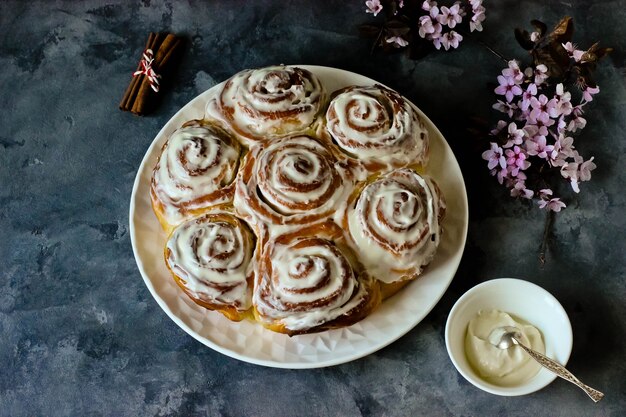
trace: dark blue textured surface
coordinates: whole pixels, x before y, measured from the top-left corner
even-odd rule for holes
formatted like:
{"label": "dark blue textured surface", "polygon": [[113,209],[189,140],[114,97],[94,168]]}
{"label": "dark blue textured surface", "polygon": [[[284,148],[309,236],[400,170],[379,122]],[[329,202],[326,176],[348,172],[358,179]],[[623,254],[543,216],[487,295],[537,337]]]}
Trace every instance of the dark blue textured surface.
{"label": "dark blue textured surface", "polygon": [[[355,25],[369,20],[362,1],[324,1],[138,2],[89,0],[82,2],[0,2],[0,260],[0,416],[334,416],[483,415],[622,416],[626,414],[626,296],[624,163],[626,120],[626,84],[624,76],[625,7],[623,1],[485,1],[488,11],[485,32],[478,36],[511,58],[525,55],[514,43],[512,29],[536,17],[552,24],[565,14],[574,16],[577,27],[575,39],[584,47],[597,40],[617,50],[598,70],[597,79],[603,91],[589,107],[588,125],[577,143],[582,155],[594,155],[598,168],[569,208],[558,215],[546,267],[540,268],[536,256],[543,229],[543,212],[510,199],[489,175],[465,129],[468,116],[488,116],[493,97],[486,83],[494,80],[503,63],[480,46],[467,40],[457,52],[433,55],[417,63],[395,56],[369,55],[369,42],[356,37]],[[467,248],[461,268],[446,295],[426,319],[399,341],[375,354],[355,362],[326,369],[299,371],[271,369],[242,363],[210,350],[184,333],[160,309],[144,285],[134,262],[128,230],[128,206],[135,173],[147,148],[162,125],[191,98],[239,70],[276,63],[296,63],[332,66],[361,73],[400,90],[426,112],[444,133],[459,158],[468,184],[471,220]],[[515,398],[497,397],[475,389],[458,374],[446,355],[442,329],[451,306],[465,290],[486,279],[505,276],[523,277],[544,287],[561,301],[573,322],[574,346],[569,369],[608,396],[596,406],[574,387],[560,379],[536,394]],[[156,113],[143,119],[116,109],[149,32],[160,30],[186,34],[190,41],[175,84]]]}

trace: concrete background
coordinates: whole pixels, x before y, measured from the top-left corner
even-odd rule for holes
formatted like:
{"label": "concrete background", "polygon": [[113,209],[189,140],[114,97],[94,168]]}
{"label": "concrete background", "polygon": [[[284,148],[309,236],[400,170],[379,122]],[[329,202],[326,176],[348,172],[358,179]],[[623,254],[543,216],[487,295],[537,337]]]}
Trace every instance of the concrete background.
{"label": "concrete background", "polygon": [[[583,48],[598,40],[617,49],[596,71],[601,92],[588,108],[588,126],[576,141],[583,156],[594,156],[598,167],[568,208],[557,216],[545,268],[536,261],[544,223],[544,212],[513,199],[488,175],[479,144],[466,133],[469,116],[489,117],[494,96],[486,83],[495,82],[503,63],[475,42],[467,39],[457,52],[434,54],[416,63],[401,56],[369,55],[369,41],[357,37],[356,24],[371,21],[362,1],[140,2],[86,0],[82,2],[0,1],[0,193],[0,416],[399,416],[418,415],[441,416],[622,416],[626,414],[626,295],[624,166],[626,110],[624,51],[626,9],[623,1],[488,1],[484,33],[475,36],[510,57],[527,58],[514,41],[513,28],[538,18],[553,26],[564,14],[575,17],[575,39]],[[431,313],[407,335],[381,351],[358,361],[325,369],[298,371],[265,368],[240,362],[212,351],[183,332],[163,313],[146,288],[134,262],[128,230],[128,207],[134,176],[145,151],[163,124],[190,99],[241,69],[278,63],[296,63],[332,66],[364,74],[399,90],[425,111],[441,129],[457,155],[466,178],[470,202],[470,228],[464,259],[451,287]],[[448,312],[460,295],[478,282],[497,277],[522,277],[540,285],[558,297],[571,318],[575,341],[569,367],[579,378],[607,394],[597,406],[576,388],[560,379],[536,394],[514,398],[497,397],[476,389],[459,375],[446,355],[443,331]],[[189,43],[174,85],[155,114],[142,119],[117,108],[150,31],[170,31],[187,35]]]}

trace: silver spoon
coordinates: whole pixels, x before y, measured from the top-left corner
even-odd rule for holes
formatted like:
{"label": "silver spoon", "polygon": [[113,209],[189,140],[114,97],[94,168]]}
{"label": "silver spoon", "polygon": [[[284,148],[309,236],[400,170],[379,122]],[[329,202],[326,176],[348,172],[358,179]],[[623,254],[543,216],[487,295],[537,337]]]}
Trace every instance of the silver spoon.
{"label": "silver spoon", "polygon": [[588,386],[583,383],[564,367],[555,361],[536,351],[524,345],[521,341],[522,336],[520,331],[516,327],[508,326],[504,326],[493,329],[489,336],[489,342],[500,349],[508,349],[514,345],[518,345],[542,366],[553,372],[558,376],[576,385],[585,391],[590,398],[595,402],[599,401],[604,397],[603,393]]}

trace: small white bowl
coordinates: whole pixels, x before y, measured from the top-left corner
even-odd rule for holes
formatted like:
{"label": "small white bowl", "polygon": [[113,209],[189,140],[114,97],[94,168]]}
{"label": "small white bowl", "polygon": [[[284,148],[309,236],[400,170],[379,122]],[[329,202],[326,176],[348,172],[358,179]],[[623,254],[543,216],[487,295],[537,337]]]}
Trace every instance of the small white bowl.
{"label": "small white bowl", "polygon": [[465,337],[469,321],[481,310],[494,309],[509,313],[535,326],[543,335],[547,356],[565,365],[570,357],[573,341],[571,324],[566,312],[556,298],[539,286],[524,280],[509,278],[502,278],[484,282],[472,288],[462,295],[452,308],[447,320],[445,331],[446,347],[451,360],[461,375],[475,386],[489,393],[504,396],[514,396],[525,395],[539,390],[546,386],[556,378],[555,374],[543,368],[532,378],[515,387],[504,387],[492,384],[482,379],[469,364],[465,354]]}

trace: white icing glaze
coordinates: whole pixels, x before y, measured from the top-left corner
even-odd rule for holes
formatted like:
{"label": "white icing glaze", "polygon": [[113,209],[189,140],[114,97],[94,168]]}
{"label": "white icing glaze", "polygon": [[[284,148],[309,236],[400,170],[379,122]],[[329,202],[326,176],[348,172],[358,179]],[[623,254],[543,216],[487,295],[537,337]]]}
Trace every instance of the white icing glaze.
{"label": "white icing glaze", "polygon": [[412,278],[421,272],[421,268],[431,261],[440,242],[441,228],[440,221],[445,211],[445,203],[440,191],[431,178],[423,177],[409,169],[400,169],[391,172],[363,188],[355,207],[348,208],[348,223],[351,236],[361,260],[371,274],[382,282],[389,283],[404,279]]}
{"label": "white icing glaze", "polygon": [[232,197],[226,193],[220,193],[221,189],[231,184],[235,180],[239,159],[239,146],[234,139],[229,139],[226,132],[221,129],[211,125],[196,124],[178,129],[170,137],[161,153],[153,174],[152,185],[154,192],[164,209],[164,216],[169,224],[177,225],[186,219],[185,211],[205,207],[226,201]]}
{"label": "white icing glaze", "polygon": [[331,101],[326,114],[328,132],[340,147],[347,153],[366,163],[375,162],[394,168],[427,163],[429,142],[428,133],[415,108],[406,99],[396,92],[379,85],[366,87],[354,86],[343,90]]}
{"label": "white icing glaze", "polygon": [[512,326],[520,330],[522,342],[534,350],[545,354],[545,346],[541,334],[537,328],[514,318],[507,313],[496,310],[481,311],[468,323],[465,344],[465,353],[470,364],[484,380],[502,386],[516,386],[531,378],[539,372],[542,367],[517,345],[505,350],[497,348],[489,340],[490,333],[496,328],[504,326]]}
{"label": "white icing glaze", "polygon": [[[280,224],[291,224],[299,228],[299,224],[326,216],[331,217],[336,207],[345,200],[354,185],[354,181],[346,167],[332,155],[327,146],[321,142],[306,136],[296,136],[273,141],[253,152],[254,164],[249,174],[244,173],[238,177],[234,202],[237,213],[255,224],[269,224],[271,234],[276,235],[275,231]],[[284,228],[279,232],[285,232]]]}
{"label": "white icing glaze", "polygon": [[[246,279],[250,276],[253,267],[252,260],[253,247],[250,232],[233,216],[223,213],[214,218],[211,214],[187,221],[174,230],[166,245],[170,255],[166,259],[172,271],[185,282],[185,287],[194,297],[213,304],[235,307],[239,310],[247,310],[251,305],[251,290]],[[219,216],[229,216],[230,221],[220,220]]]}
{"label": "white icing glaze", "polygon": [[363,282],[359,281],[355,275],[350,263],[341,251],[332,241],[313,237],[302,237],[289,244],[278,244],[273,248],[269,262],[271,263],[271,276],[262,276],[253,296],[254,304],[258,312],[266,319],[279,321],[292,331],[306,330],[323,324],[349,313],[363,302],[367,296],[367,290]]}
{"label": "white icing glaze", "polygon": [[319,79],[309,71],[297,67],[281,66],[264,67],[266,68],[244,70],[236,74],[225,83],[220,94],[207,102],[206,117],[216,119],[228,125],[240,135],[245,143],[249,145],[249,140],[262,140],[305,131],[314,123],[326,101],[326,93]]}

